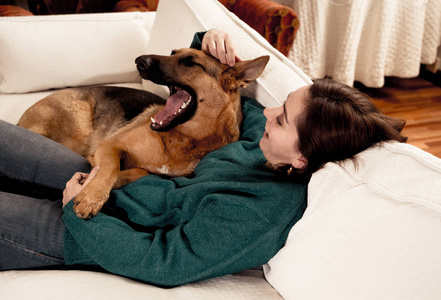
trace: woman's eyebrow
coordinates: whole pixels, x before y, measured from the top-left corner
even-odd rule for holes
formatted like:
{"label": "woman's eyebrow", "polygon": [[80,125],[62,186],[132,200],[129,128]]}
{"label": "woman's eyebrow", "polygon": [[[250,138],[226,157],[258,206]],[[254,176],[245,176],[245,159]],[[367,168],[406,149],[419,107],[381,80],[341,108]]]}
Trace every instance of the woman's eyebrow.
{"label": "woman's eyebrow", "polygon": [[286,123],[289,125],[288,120],[287,112],[285,103],[287,102],[284,102],[283,105],[284,115]]}
{"label": "woman's eyebrow", "polygon": [[288,120],[286,107],[285,105],[288,98],[289,98],[293,91],[289,93],[286,99],[283,103],[283,107],[286,124],[287,122],[289,126]]}

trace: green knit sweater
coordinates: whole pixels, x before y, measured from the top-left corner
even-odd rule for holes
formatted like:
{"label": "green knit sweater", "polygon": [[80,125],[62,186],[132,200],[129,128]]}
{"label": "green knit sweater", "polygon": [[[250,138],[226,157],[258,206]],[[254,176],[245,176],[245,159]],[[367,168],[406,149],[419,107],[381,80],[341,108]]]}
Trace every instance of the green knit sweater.
{"label": "green knit sweater", "polygon": [[105,208],[96,216],[88,220],[79,219],[73,211],[73,201],[64,207],[63,219],[66,226],[64,238],[64,252],[66,264],[97,265],[112,273],[163,286],[174,286],[236,272],[266,263],[284,244],[290,229],[301,217],[306,207],[306,185],[290,181],[274,174],[264,166],[265,159],[259,147],[265,123],[262,106],[252,99],[244,98],[242,104],[244,115],[240,140],[210,153],[200,162],[191,177],[165,178],[155,175],[146,176],[118,190],[114,190]]}

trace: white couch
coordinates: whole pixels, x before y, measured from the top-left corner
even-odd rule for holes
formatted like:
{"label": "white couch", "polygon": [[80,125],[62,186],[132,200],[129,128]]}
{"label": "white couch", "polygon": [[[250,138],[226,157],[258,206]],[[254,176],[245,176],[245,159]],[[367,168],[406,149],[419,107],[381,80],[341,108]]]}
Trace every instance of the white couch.
{"label": "white couch", "polygon": [[[312,176],[308,189],[308,207],[303,217],[292,229],[285,247],[261,269],[251,270],[170,289],[163,289],[110,274],[75,270],[9,271],[0,272],[0,299],[245,299],[441,299],[441,160],[410,145],[394,143],[387,143],[367,150],[358,156],[358,168],[348,161],[340,165],[331,163]],[[134,57],[145,53],[168,54],[175,48],[188,47],[195,32],[220,27],[232,35],[240,57],[246,60],[266,53],[272,57],[263,75],[245,93],[266,106],[280,105],[291,91],[312,81],[285,57],[271,47],[261,36],[229,12],[217,0],[160,0],[157,13],[132,13],[0,18],[0,118],[15,124],[22,113],[37,100],[59,88],[95,84],[112,84],[149,89],[161,95],[165,92],[162,88],[143,81],[135,74]]]}

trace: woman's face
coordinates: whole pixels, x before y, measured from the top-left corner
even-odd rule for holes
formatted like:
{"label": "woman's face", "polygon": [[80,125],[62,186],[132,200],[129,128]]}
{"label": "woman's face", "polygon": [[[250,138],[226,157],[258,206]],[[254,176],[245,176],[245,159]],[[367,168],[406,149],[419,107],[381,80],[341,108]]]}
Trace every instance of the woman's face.
{"label": "woman's face", "polygon": [[298,170],[306,167],[307,161],[297,149],[298,134],[296,124],[297,118],[305,109],[304,101],[306,97],[308,86],[304,86],[289,94],[287,99],[282,106],[274,108],[268,108],[264,109],[264,115],[267,119],[264,133],[259,145],[267,161],[274,166],[279,165],[291,165]]}

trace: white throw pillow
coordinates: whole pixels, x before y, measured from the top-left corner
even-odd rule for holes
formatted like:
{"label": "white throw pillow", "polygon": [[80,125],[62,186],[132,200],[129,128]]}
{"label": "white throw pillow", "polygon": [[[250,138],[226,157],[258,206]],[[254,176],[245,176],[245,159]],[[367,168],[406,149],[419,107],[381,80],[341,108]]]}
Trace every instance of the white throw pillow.
{"label": "white throw pillow", "polygon": [[357,155],[359,163],[357,170],[350,160],[341,165],[330,163],[314,174],[308,187],[308,207],[302,219],[292,228],[286,244],[279,252],[264,268],[267,280],[286,299],[334,299],[338,300],[353,299],[441,299],[441,160],[411,145],[394,142],[390,142],[381,147],[373,147]]}
{"label": "white throw pillow", "polygon": [[91,14],[0,18],[0,93],[23,93],[58,88],[87,85],[111,83],[132,82],[141,82],[136,70],[134,61],[137,56],[145,54],[149,35],[148,29],[154,19],[154,13],[116,13],[111,14]]}
{"label": "white throw pillow", "polygon": [[[229,11],[218,0],[183,0],[179,1],[171,0],[160,0],[157,13],[148,45],[148,53],[156,54],[169,55],[172,50],[182,48],[188,48],[191,43],[194,33],[215,28],[222,29],[231,35],[239,57],[244,60],[253,59],[262,55],[270,55],[270,60],[263,74],[250,86],[242,91],[243,95],[251,97],[257,100],[265,106],[280,106],[286,99],[289,93],[304,85],[312,83],[308,77],[281,53],[274,48],[258,33]],[[145,85],[147,90],[153,90],[152,83],[147,81]]]}

